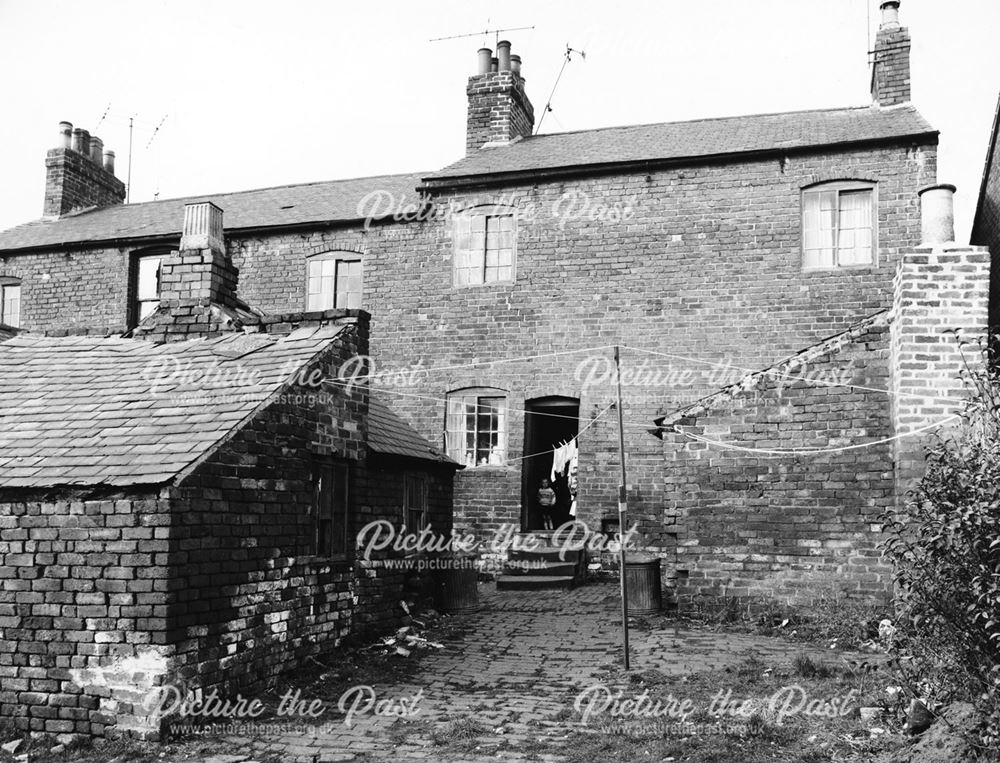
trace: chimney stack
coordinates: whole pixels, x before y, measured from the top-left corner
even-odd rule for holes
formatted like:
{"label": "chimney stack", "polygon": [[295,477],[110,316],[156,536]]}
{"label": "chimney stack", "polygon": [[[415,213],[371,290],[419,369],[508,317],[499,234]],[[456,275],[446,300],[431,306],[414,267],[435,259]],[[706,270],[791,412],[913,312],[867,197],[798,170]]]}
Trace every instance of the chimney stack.
{"label": "chimney stack", "polygon": [[875,44],[871,83],[871,95],[875,105],[883,107],[905,103],[911,101],[910,58],[911,41],[909,30],[899,24],[899,12],[900,0],[885,0],[881,5],[882,18]]}
{"label": "chimney stack", "polygon": [[102,140],[81,128],[74,128],[70,122],[59,122],[57,147],[49,150],[46,157],[46,184],[43,214],[48,217],[61,216],[81,209],[110,206],[123,203],[125,196],[125,186],[114,174],[114,152],[104,150]]}
{"label": "chimney stack", "polygon": [[488,144],[504,144],[517,138],[530,137],[534,126],[533,107],[525,91],[525,81],[521,76],[521,56],[512,55],[510,41],[500,41],[497,45],[497,56],[487,47],[478,50],[477,73],[469,78],[467,90],[468,101],[466,149],[469,154]]}
{"label": "chimney stack", "polygon": [[210,202],[186,204],[179,250],[162,259],[160,267],[160,303],[158,309],[144,319],[134,330],[135,336],[156,342],[167,342],[209,337],[238,330],[241,324],[241,314],[237,307],[239,303],[236,295],[238,272],[227,253],[224,237],[222,209]]}

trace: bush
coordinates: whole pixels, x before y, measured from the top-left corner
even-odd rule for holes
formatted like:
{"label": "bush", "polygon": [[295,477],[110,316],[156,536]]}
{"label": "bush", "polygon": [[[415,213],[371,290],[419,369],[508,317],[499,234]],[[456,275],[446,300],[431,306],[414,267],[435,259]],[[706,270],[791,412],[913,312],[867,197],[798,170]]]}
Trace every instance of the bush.
{"label": "bush", "polygon": [[928,450],[925,474],[903,512],[890,511],[885,518],[884,552],[893,562],[902,610],[896,643],[903,654],[920,671],[922,692],[942,701],[961,697],[977,701],[991,720],[988,743],[995,743],[1000,733],[1000,375],[990,353],[982,352],[987,362],[980,368],[967,368],[963,377],[970,397],[959,424],[950,434],[938,436]]}

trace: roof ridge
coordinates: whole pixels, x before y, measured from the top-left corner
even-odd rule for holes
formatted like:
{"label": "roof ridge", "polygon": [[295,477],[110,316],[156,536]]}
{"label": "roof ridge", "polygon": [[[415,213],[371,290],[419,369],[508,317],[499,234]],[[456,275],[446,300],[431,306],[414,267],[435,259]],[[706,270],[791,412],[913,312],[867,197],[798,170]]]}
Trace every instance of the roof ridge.
{"label": "roof ridge", "polygon": [[[550,137],[558,137],[576,134],[625,129],[671,125],[692,124],[777,116],[789,116],[801,114],[843,112],[850,111],[886,110],[875,105],[824,108],[728,115],[719,117],[702,117],[698,118],[634,124],[625,124],[533,135],[525,137],[524,141],[531,141],[539,138]],[[916,111],[916,107],[908,102],[897,106],[911,109]],[[893,107],[897,110],[904,109]]]}

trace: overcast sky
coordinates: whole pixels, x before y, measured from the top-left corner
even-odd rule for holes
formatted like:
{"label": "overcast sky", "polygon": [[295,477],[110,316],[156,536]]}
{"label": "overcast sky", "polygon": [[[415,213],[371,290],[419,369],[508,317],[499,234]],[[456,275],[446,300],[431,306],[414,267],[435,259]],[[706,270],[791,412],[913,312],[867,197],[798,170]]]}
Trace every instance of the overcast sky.
{"label": "overcast sky", "polygon": [[[1,144],[5,162],[0,185],[0,230],[41,215],[45,151],[55,145],[60,119],[95,132],[118,154],[118,177],[126,178],[129,117],[134,117],[131,201],[238,190],[308,181],[435,169],[458,159],[464,151],[466,88],[483,35],[432,43],[428,40],[499,27],[535,27],[501,34],[521,56],[529,94],[540,116],[555,81],[567,44],[587,54],[567,65],[541,132],[741,114],[870,104],[868,55],[879,19],[878,0],[662,0],[658,2],[407,2],[351,3],[311,0],[91,1],[0,0]],[[913,102],[942,134],[938,179],[958,185],[958,240],[967,241],[1000,82],[1000,4],[994,0],[902,0],[901,19],[913,35]]]}

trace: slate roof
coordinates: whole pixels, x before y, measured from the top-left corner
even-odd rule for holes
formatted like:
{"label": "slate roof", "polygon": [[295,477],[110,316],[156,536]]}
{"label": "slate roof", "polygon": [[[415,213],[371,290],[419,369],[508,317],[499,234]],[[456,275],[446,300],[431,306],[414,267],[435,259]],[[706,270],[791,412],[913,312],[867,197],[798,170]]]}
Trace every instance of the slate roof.
{"label": "slate roof", "polygon": [[703,158],[777,149],[794,149],[938,134],[912,105],[891,108],[867,107],[791,112],[607,128],[531,136],[509,144],[483,148],[424,179],[429,184],[458,178],[507,173],[532,172],[559,168],[592,166],[674,159]]}
{"label": "slate roof", "polygon": [[224,210],[224,228],[229,231],[262,227],[353,221],[364,218],[366,214],[359,214],[359,203],[372,191],[386,191],[400,204],[414,203],[417,198],[416,188],[423,173],[380,176],[282,186],[241,192],[214,194],[115,206],[82,212],[56,219],[41,219],[0,232],[0,250],[135,238],[180,236],[184,204],[210,200]]}
{"label": "slate roof", "polygon": [[368,444],[370,449],[378,453],[431,461],[452,465],[458,468],[459,464],[433,446],[391,410],[375,393],[369,397]]}
{"label": "slate roof", "polygon": [[[302,328],[284,337],[236,334],[216,339],[159,344],[121,338],[16,336],[0,344],[0,488],[154,484],[168,483],[220,442],[289,381],[294,373],[323,351],[345,327]],[[172,373],[179,363],[192,370],[185,380]]]}

